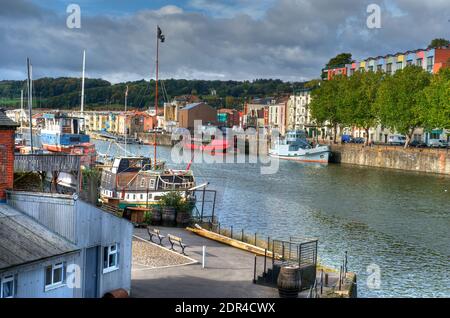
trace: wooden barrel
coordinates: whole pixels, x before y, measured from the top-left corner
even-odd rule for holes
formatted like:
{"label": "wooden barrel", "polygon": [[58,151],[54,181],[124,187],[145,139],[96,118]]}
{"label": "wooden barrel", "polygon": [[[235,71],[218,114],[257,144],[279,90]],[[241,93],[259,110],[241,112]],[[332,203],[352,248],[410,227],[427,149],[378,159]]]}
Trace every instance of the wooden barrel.
{"label": "wooden barrel", "polygon": [[151,212],[152,214],[152,224],[155,225],[159,225],[161,223],[162,215],[161,208],[159,207],[153,207]]}
{"label": "wooden barrel", "polygon": [[188,211],[180,211],[177,213],[176,220],[177,224],[180,225],[186,225],[190,222],[191,218],[191,213]]}
{"label": "wooden barrel", "polygon": [[176,212],[175,208],[171,207],[164,207],[162,210],[162,223],[165,225],[172,225],[175,223],[176,219]]}
{"label": "wooden barrel", "polygon": [[298,298],[298,294],[300,289],[299,270],[299,266],[285,266],[281,267],[277,282],[280,298]]}
{"label": "wooden barrel", "polygon": [[105,294],[103,297],[104,298],[128,298],[129,296],[127,291],[123,289],[117,289],[115,290],[114,290]]}

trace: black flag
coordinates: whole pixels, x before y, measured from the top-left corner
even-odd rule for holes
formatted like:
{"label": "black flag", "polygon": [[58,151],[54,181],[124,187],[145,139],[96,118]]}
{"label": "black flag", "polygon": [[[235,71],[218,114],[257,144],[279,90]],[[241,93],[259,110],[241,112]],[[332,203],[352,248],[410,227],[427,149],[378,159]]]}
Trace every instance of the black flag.
{"label": "black flag", "polygon": [[163,44],[165,41],[165,37],[162,33],[162,31],[159,26],[157,27],[158,31],[158,39],[160,39]]}

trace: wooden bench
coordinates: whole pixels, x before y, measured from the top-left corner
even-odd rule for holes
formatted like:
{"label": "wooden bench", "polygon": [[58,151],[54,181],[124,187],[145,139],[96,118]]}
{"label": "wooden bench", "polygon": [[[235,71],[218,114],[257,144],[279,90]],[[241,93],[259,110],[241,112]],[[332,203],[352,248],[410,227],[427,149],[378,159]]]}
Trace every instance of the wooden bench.
{"label": "wooden bench", "polygon": [[182,254],[185,255],[184,251],[187,246],[183,243],[181,238],[173,235],[171,235],[169,233],[168,237],[169,241],[171,244],[171,250],[174,250],[175,252],[174,245],[176,244],[181,247],[182,251]]}
{"label": "wooden bench", "polygon": [[153,241],[153,238],[154,236],[158,237],[159,241],[159,245],[162,245],[162,240],[163,240],[165,236],[161,235],[160,230],[158,229],[150,229],[150,227],[147,227],[147,230],[150,237],[150,241],[155,243],[157,243]]}

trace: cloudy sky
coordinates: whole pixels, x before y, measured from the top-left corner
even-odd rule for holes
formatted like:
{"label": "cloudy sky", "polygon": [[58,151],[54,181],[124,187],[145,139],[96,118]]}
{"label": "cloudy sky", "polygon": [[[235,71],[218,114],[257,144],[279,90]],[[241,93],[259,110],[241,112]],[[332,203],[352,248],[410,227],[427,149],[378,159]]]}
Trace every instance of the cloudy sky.
{"label": "cloudy sky", "polygon": [[[24,79],[26,75],[26,56],[32,59],[35,78],[46,76],[80,76],[81,70],[82,50],[87,49],[87,76],[102,78],[115,82],[155,77],[155,28],[159,23],[167,39],[161,50],[161,77],[168,78],[239,80],[261,78],[279,78],[290,81],[300,81],[319,77],[321,68],[330,58],[341,52],[351,52],[356,59],[426,47],[432,38],[441,37],[450,38],[450,0],[225,0],[0,0],[0,79]],[[71,3],[77,3],[81,9],[81,29],[70,29],[66,26],[67,6]],[[366,24],[367,16],[367,6],[372,3],[378,4],[381,8],[381,29],[369,29]]]}

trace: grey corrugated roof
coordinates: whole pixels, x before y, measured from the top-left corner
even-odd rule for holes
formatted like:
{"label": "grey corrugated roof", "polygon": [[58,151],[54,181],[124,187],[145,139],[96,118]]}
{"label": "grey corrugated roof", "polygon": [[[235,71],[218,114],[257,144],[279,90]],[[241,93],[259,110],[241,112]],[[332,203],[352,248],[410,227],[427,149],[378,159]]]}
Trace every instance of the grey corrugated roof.
{"label": "grey corrugated roof", "polygon": [[44,227],[36,221],[6,204],[0,204],[0,269],[7,268],[51,257],[60,255],[79,250],[79,248],[65,239]]}
{"label": "grey corrugated roof", "polygon": [[202,104],[205,104],[201,102],[198,103],[195,103],[189,104],[182,108],[182,110],[189,110],[194,108]]}
{"label": "grey corrugated roof", "polygon": [[0,128],[3,127],[19,127],[19,124],[15,122],[6,116],[4,109],[0,109]]}

